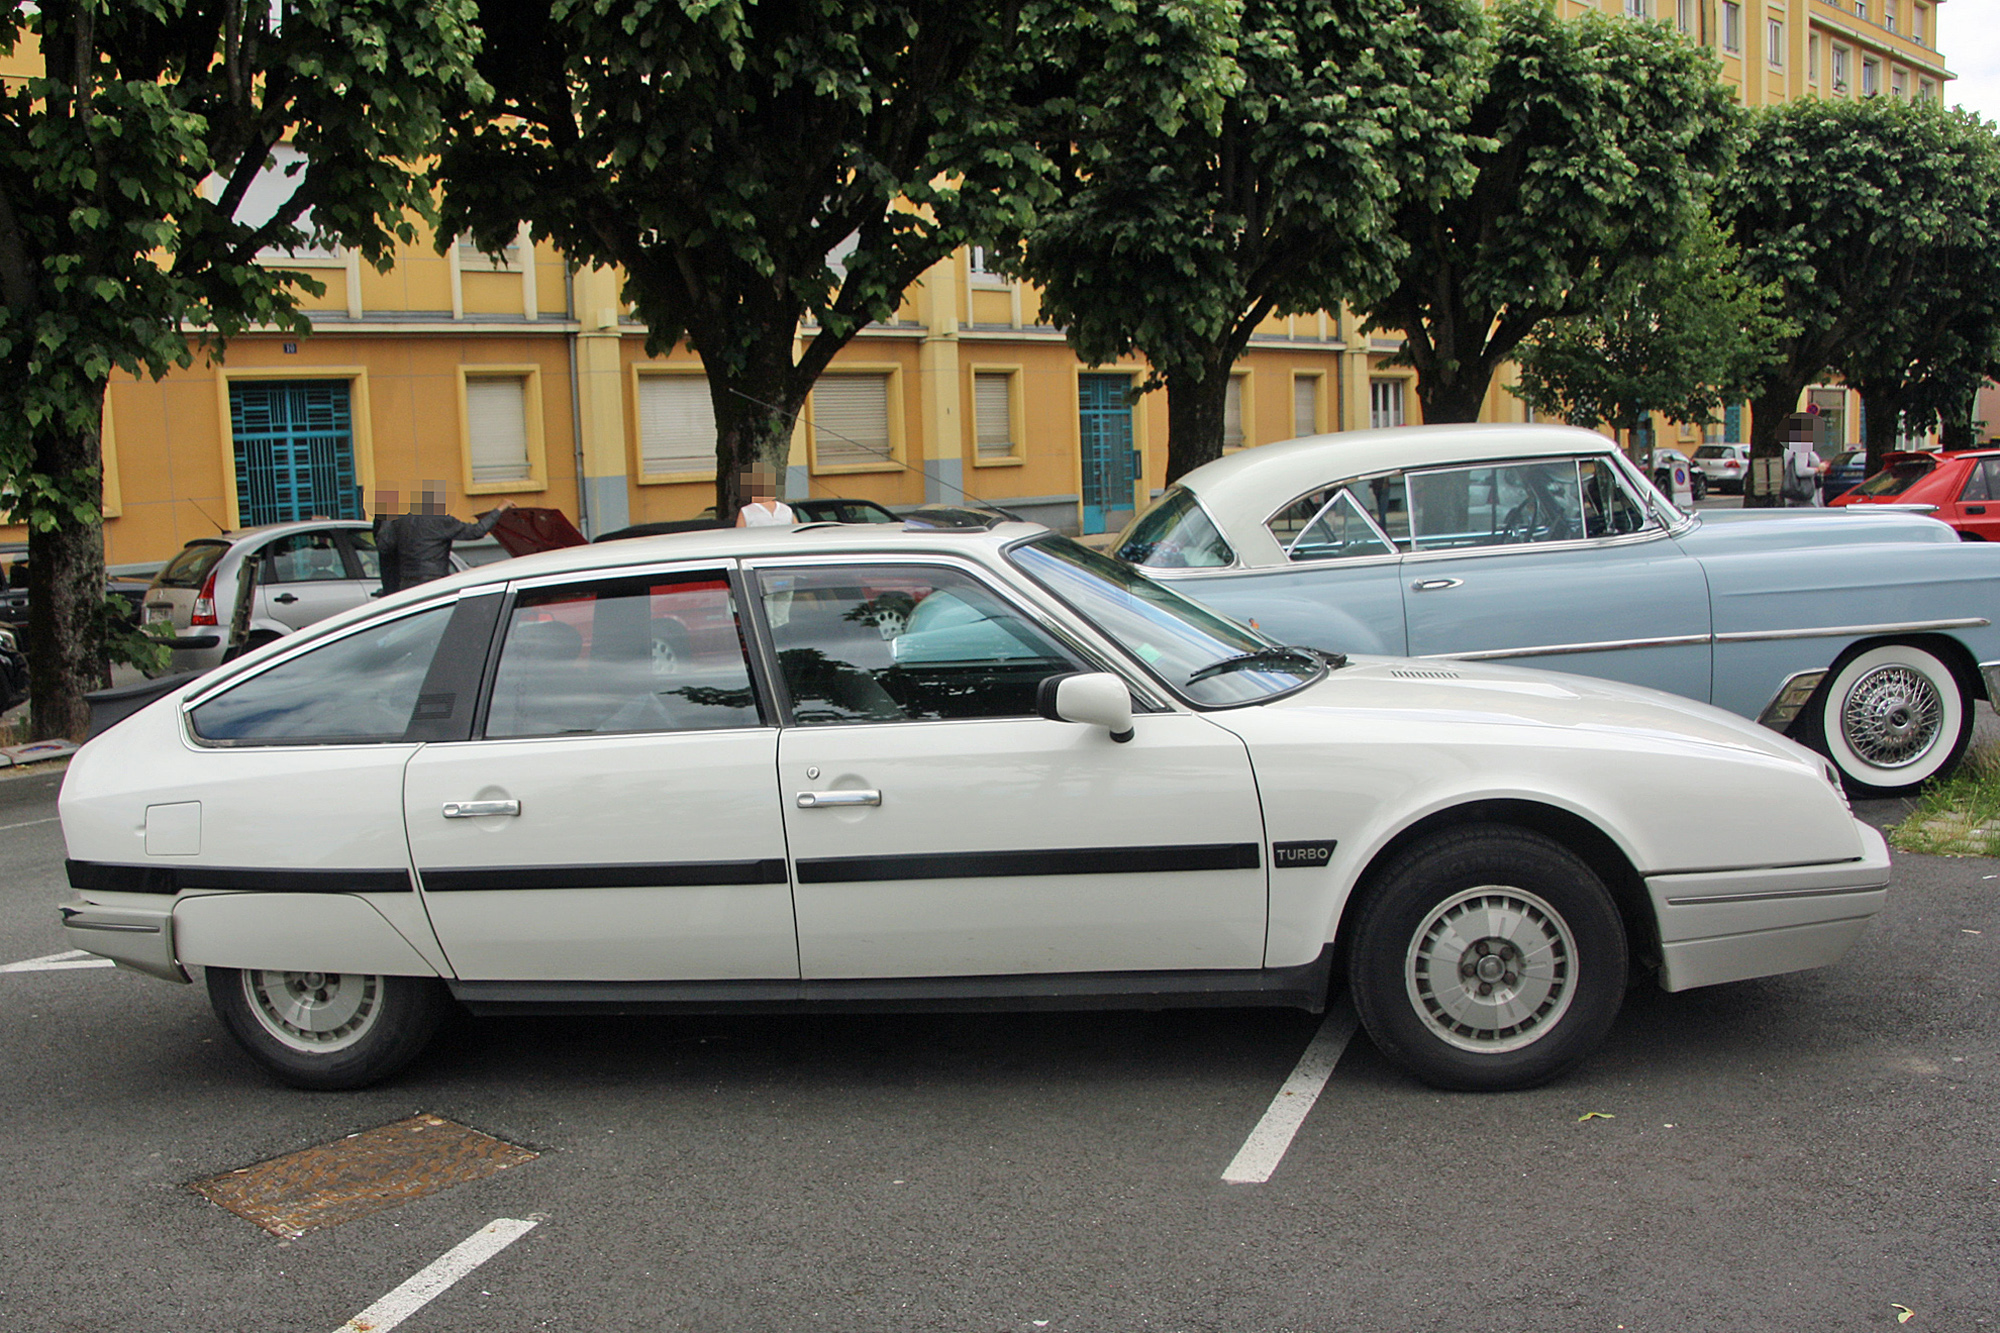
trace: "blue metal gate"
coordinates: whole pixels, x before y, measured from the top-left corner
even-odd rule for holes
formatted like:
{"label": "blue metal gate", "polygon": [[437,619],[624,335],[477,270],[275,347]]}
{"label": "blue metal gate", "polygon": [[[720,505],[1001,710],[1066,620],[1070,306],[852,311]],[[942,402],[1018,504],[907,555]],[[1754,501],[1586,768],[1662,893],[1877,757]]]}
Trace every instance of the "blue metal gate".
{"label": "blue metal gate", "polygon": [[362,497],[355,473],[349,383],[337,380],[240,382],[230,385],[231,424],[235,461],[239,522],[245,527],[314,517],[363,518]]}
{"label": "blue metal gate", "polygon": [[1104,532],[1120,526],[1133,513],[1135,485],[1140,474],[1138,454],[1133,447],[1132,411],[1128,400],[1130,376],[1113,374],[1084,374],[1079,376],[1082,471],[1082,530],[1086,533]]}

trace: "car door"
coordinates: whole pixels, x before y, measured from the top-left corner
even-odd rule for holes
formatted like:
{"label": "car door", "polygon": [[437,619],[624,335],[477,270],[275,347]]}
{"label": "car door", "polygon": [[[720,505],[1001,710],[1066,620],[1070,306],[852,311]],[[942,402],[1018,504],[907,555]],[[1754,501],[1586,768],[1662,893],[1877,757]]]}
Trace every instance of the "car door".
{"label": "car door", "polygon": [[1941,505],[1937,516],[1947,521],[1962,534],[1986,541],[2000,540],[2000,457],[1970,459],[1960,489],[1951,502]]}
{"label": "car door", "polygon": [[[1034,708],[1040,680],[1090,665],[1052,629],[968,570],[940,565],[837,564],[764,567],[758,574],[789,723],[779,736],[778,775],[793,866],[801,971],[804,978],[947,977],[1260,967],[1263,961],[1267,906],[1261,816],[1242,741],[1194,714],[1147,713],[1126,745],[1099,728],[1043,719]],[[913,602],[906,620],[877,621],[876,608],[890,593]]]}
{"label": "car door", "polygon": [[458,977],[470,980],[624,981],[796,979],[798,960],[775,775],[777,736],[751,678],[728,568],[705,566],[603,576],[545,578],[516,586],[504,619],[481,722],[471,740],[425,746],[405,772],[405,808],[410,848],[437,938]]}
{"label": "car door", "polygon": [[1626,681],[1706,701],[1711,687],[1711,615],[1705,574],[1662,527],[1608,458],[1551,459],[1413,471],[1407,477],[1411,514],[1410,552],[1402,567],[1410,655],[1496,660]]}
{"label": "car door", "polygon": [[365,602],[371,589],[351,571],[335,529],[297,531],[273,539],[259,549],[255,619],[280,623],[290,630],[297,630]]}

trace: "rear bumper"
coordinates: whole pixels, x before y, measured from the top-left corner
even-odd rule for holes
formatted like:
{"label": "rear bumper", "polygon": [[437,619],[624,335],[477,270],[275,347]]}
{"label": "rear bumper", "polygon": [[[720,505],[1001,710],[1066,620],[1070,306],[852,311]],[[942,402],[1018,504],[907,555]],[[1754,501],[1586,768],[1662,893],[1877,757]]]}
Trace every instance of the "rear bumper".
{"label": "rear bumper", "polygon": [[1672,991],[1823,966],[1842,958],[1885,902],[1890,873],[1889,851],[1879,832],[1857,821],[1865,853],[1855,860],[1817,865],[1726,870],[1650,876],[1646,879],[1660,929],[1662,959],[1660,985]]}
{"label": "rear bumper", "polygon": [[173,898],[167,897],[156,906],[105,905],[74,898],[60,906],[63,929],[71,947],[111,959],[116,965],[166,980],[185,983],[191,979],[176,959],[172,914]]}

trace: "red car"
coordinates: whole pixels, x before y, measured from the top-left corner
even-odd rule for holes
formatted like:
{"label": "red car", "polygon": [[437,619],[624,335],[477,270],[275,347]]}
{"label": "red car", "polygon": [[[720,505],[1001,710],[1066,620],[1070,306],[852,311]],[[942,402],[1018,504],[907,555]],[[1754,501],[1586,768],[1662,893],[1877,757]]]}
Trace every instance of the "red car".
{"label": "red car", "polygon": [[1835,506],[1870,504],[1933,505],[1935,517],[1955,528],[1964,540],[1987,541],[2000,540],[2000,448],[1941,453],[1919,452],[1891,452],[1885,455],[1883,468],[1831,502]]}

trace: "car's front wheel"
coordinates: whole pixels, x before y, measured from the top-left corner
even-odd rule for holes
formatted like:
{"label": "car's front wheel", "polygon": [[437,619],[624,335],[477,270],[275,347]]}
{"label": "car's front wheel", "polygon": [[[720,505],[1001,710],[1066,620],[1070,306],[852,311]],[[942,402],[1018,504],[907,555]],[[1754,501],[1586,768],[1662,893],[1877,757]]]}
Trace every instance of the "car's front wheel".
{"label": "car's front wheel", "polygon": [[433,1035],[449,1001],[433,979],[365,974],[207,967],[206,982],[212,1008],[225,1027],[256,1063],[285,1083],[306,1089],[335,1090],[364,1087],[397,1072],[420,1054]]}
{"label": "car's front wheel", "polygon": [[1886,797],[1914,794],[1927,781],[1950,774],[1968,747],[1975,720],[1968,691],[1948,665],[1935,654],[1913,644],[1886,644],[1861,652],[1841,664],[1810,702],[1800,738],[1833,760],[1851,796]]}
{"label": "car's front wheel", "polygon": [[1599,1045],[1620,1009],[1628,971],[1628,946],[1618,910],[1598,876],[1577,856],[1547,837],[1509,825],[1477,825],[1453,829],[1403,849],[1376,879],[1361,904],[1350,943],[1348,980],[1360,1018],[1379,1051],[1430,1085],[1450,1090],[1497,1091],[1534,1086],[1571,1068]]}

